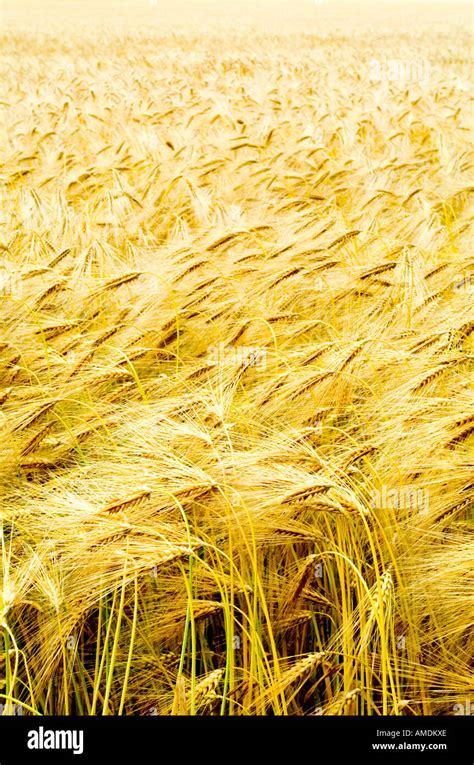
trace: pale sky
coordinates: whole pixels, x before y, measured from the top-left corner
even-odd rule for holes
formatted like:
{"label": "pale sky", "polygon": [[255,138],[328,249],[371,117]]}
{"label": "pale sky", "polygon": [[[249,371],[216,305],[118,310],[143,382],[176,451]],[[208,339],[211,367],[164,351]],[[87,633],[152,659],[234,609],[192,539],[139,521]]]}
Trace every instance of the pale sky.
{"label": "pale sky", "polygon": [[410,28],[411,22],[426,24],[434,23],[438,26],[448,22],[472,28],[474,0],[362,0],[0,0],[0,25],[12,25],[48,27],[59,23],[109,26],[120,23],[136,26],[146,24],[178,25],[195,23],[204,31],[206,26],[219,21],[239,27],[248,23],[285,29],[297,27],[301,30],[311,27],[312,32],[320,20],[327,26],[341,25],[358,26],[372,24],[385,26],[400,25]]}

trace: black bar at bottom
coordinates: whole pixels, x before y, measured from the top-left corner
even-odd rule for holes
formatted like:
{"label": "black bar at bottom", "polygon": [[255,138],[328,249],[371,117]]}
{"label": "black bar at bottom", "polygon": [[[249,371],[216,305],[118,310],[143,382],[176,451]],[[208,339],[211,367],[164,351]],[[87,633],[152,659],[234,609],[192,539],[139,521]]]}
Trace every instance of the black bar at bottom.
{"label": "black bar at bottom", "polygon": [[105,763],[113,761],[117,763],[151,761],[158,762],[174,753],[181,758],[188,756],[246,759],[250,755],[268,757],[279,752],[282,759],[288,749],[298,757],[311,757],[314,762],[324,756],[339,763],[346,757],[364,762],[397,763],[451,763],[455,765],[472,765],[474,761],[473,732],[473,718],[468,716],[424,717],[103,717],[26,717],[0,717],[0,765],[13,765],[19,763]]}

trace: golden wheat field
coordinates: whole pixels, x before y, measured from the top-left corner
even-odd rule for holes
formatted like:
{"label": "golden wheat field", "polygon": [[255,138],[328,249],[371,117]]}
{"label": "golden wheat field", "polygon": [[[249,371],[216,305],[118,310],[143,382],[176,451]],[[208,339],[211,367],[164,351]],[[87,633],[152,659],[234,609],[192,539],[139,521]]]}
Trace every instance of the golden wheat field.
{"label": "golden wheat field", "polygon": [[89,4],[49,20],[40,4],[6,9],[2,26],[0,293],[0,710],[7,715],[455,715],[472,696],[474,640],[473,497],[473,306],[471,37],[462,9],[404,18],[388,23],[368,13],[362,21],[341,4],[301,2],[298,14],[282,2],[220,6],[221,17],[195,5],[163,22],[161,4],[109,2],[95,24],[88,23]]}

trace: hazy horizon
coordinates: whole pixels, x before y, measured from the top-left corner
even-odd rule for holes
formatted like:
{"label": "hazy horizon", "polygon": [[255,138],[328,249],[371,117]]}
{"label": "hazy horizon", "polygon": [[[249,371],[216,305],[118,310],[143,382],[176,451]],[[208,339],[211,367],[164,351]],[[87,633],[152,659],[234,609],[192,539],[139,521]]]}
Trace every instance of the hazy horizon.
{"label": "hazy horizon", "polygon": [[469,0],[458,0],[454,3],[449,3],[444,0],[413,0],[409,2],[395,2],[391,0],[370,0],[362,3],[357,0],[177,0],[173,2],[158,0],[19,0],[4,0],[0,5],[0,21],[4,27],[12,26],[53,26],[74,21],[86,25],[111,25],[125,23],[130,27],[159,24],[177,26],[192,23],[211,26],[215,23],[224,23],[236,27],[249,24],[277,27],[281,25],[282,31],[302,30],[314,33],[322,23],[328,29],[347,23],[348,7],[352,15],[350,20],[353,27],[368,26],[401,26],[411,31],[427,24],[440,24],[473,25],[472,4]]}

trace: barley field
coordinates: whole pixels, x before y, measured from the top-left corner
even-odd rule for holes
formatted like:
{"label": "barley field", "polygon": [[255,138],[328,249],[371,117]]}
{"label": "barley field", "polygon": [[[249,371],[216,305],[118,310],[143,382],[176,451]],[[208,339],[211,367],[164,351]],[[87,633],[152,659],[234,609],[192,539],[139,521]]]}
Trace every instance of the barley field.
{"label": "barley field", "polygon": [[474,641],[473,496],[473,373],[472,134],[471,39],[465,6],[433,4],[430,13],[396,4],[376,13],[335,2],[182,4],[163,10],[162,3],[5,4],[2,25],[0,293],[0,709],[4,715],[455,715],[472,698]]}

